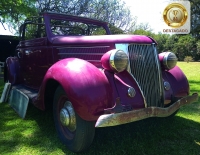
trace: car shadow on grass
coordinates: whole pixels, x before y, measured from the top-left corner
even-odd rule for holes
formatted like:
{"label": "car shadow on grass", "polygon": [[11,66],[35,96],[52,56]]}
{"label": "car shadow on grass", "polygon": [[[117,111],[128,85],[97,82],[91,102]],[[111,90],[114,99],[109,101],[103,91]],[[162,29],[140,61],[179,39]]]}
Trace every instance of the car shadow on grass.
{"label": "car shadow on grass", "polygon": [[[78,154],[89,155],[102,155],[132,154],[139,155],[143,154],[147,155],[164,154],[184,154],[192,154],[194,155],[199,154],[200,146],[200,123],[177,116],[170,118],[152,118],[119,126],[103,128],[97,128],[94,140],[89,150]],[[22,120],[11,108],[4,104],[0,104],[1,119],[0,124],[1,136],[4,135],[0,139],[0,152],[9,154],[14,152],[22,154],[21,150],[27,147],[26,153],[36,152],[36,154],[65,154],[69,155],[74,153],[70,152],[58,139],[54,125],[51,111],[45,112],[39,110],[32,106],[29,106],[25,120]],[[9,131],[11,135],[7,133]]]}

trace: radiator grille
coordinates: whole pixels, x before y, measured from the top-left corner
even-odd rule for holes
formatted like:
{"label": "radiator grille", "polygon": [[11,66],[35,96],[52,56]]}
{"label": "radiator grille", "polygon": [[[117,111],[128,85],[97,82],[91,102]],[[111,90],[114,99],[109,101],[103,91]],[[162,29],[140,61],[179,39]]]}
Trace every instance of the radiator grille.
{"label": "radiator grille", "polygon": [[150,45],[149,45],[130,44],[128,47],[129,56],[130,62],[130,70],[133,75],[137,81],[140,87],[143,92],[147,105],[147,107],[154,106],[159,107],[163,107],[164,104],[162,79],[161,75],[160,66],[158,59],[158,55],[156,51],[156,48],[154,44]]}

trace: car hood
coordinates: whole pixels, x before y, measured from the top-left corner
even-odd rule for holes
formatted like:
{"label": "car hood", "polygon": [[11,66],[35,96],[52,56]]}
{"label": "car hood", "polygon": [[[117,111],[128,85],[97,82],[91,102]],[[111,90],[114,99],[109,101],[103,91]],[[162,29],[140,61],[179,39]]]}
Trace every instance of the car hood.
{"label": "car hood", "polygon": [[111,43],[131,43],[144,44],[148,44],[155,43],[157,42],[150,37],[141,35],[99,35],[97,36],[55,36],[50,38],[49,41],[54,45],[69,44],[94,44]]}

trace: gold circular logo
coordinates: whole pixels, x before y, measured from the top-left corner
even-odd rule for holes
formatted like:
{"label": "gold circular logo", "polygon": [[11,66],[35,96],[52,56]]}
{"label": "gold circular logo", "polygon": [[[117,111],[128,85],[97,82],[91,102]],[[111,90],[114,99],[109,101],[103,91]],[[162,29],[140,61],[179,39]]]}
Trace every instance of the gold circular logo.
{"label": "gold circular logo", "polygon": [[165,9],[163,13],[163,18],[165,22],[168,26],[176,28],[180,27],[185,24],[186,20],[187,22],[188,14],[186,9],[182,4],[178,3],[171,3],[173,4],[169,4]]}

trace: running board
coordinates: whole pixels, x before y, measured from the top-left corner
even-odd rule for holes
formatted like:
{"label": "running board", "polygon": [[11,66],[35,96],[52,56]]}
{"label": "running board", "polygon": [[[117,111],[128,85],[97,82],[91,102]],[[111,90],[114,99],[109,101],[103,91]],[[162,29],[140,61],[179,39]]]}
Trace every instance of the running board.
{"label": "running board", "polygon": [[29,101],[29,97],[21,91],[18,89],[14,89],[14,87],[11,91],[11,94],[9,99],[9,103],[12,108],[18,113],[20,117],[24,119],[25,117],[28,106]]}
{"label": "running board", "polygon": [[29,101],[31,102],[33,101],[35,97],[37,97],[38,92],[25,86],[21,85],[14,85],[16,86],[12,86],[12,87],[9,103],[14,110],[18,113],[20,117],[24,119],[26,114],[29,102]]}
{"label": "running board", "polygon": [[30,102],[34,102],[32,101],[37,97],[38,93],[37,91],[29,88],[22,85],[19,85],[11,86],[11,83],[5,83],[4,89],[3,92],[1,96],[0,103],[7,102],[8,100],[8,104],[18,113],[20,117],[24,119],[26,114],[29,102],[30,99]]}

